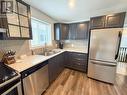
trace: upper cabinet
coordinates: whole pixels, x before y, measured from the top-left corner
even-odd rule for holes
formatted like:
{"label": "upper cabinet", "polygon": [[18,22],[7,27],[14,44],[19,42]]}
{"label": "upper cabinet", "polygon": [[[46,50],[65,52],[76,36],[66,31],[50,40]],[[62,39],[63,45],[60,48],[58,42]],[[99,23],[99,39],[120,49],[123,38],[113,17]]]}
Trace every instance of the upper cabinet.
{"label": "upper cabinet", "polygon": [[2,21],[0,21],[2,24],[2,28],[6,29],[6,33],[4,33],[4,37],[1,39],[12,39],[16,40],[19,39],[17,40],[21,39],[19,40],[26,39],[32,39],[32,34],[31,23],[30,19],[31,20],[30,10],[30,6],[21,0],[15,0],[14,4],[14,8],[12,13],[7,13],[3,14],[6,16],[3,18],[2,17]]}
{"label": "upper cabinet", "polygon": [[54,29],[55,33],[54,32],[55,35],[55,40],[69,40],[67,39],[74,40],[83,40],[88,38],[89,27],[89,23],[87,20],[86,22],[76,23],[66,24],[56,23],[54,27],[55,31]]}
{"label": "upper cabinet", "polygon": [[104,16],[94,17],[90,19],[90,28],[93,29],[97,29],[110,28],[119,28],[123,27],[125,18],[125,14],[127,13],[123,12],[121,13],[120,13],[109,15]]}
{"label": "upper cabinet", "polygon": [[125,14],[127,13],[122,12],[124,13],[119,13],[111,15],[107,15],[106,18],[105,26],[106,28],[115,27],[123,27],[125,18]]}
{"label": "upper cabinet", "polygon": [[94,17],[90,19],[90,25],[91,29],[102,28],[106,27],[105,26],[105,18],[107,17],[103,16],[98,16],[100,17]]}
{"label": "upper cabinet", "polygon": [[64,39],[62,40],[67,39],[68,39],[69,26],[68,24],[61,24],[61,32],[62,30],[61,35],[61,39]]}
{"label": "upper cabinet", "polygon": [[86,22],[79,23],[78,22],[77,27],[76,39],[80,40],[84,39],[88,39],[89,27],[89,22],[88,21]]}
{"label": "upper cabinet", "polygon": [[57,40],[67,40],[68,39],[68,35],[69,31],[68,33],[69,29],[69,25],[68,24],[56,23],[54,25],[54,39]]}
{"label": "upper cabinet", "polygon": [[69,25],[69,36],[68,34],[69,39],[74,40],[76,39],[77,27],[77,23],[72,23],[70,24]]}
{"label": "upper cabinet", "polygon": [[87,21],[85,22],[75,23],[69,24],[69,39],[74,40],[83,40],[88,38],[89,28],[89,21]]}

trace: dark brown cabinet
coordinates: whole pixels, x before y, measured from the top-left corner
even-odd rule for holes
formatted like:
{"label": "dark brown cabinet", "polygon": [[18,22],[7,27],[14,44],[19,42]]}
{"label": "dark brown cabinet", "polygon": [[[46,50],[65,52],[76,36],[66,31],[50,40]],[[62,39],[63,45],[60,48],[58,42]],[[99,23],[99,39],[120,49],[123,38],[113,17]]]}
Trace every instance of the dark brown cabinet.
{"label": "dark brown cabinet", "polygon": [[69,24],[69,39],[71,40],[75,40],[76,39],[77,27],[77,23],[71,23],[73,24]]}
{"label": "dark brown cabinet", "polygon": [[77,25],[77,29],[76,38],[77,40],[88,39],[89,26],[89,22],[81,22],[83,23],[78,23]]}
{"label": "dark brown cabinet", "polygon": [[62,40],[67,39],[68,39],[69,26],[68,24],[63,24],[61,25],[61,29],[62,33],[61,31],[61,36]]}
{"label": "dark brown cabinet", "polygon": [[89,21],[87,21],[85,22],[77,23],[73,23],[69,24],[69,39],[74,40],[83,40],[88,38],[89,26]]}
{"label": "dark brown cabinet", "polygon": [[[0,18],[0,40],[1,40],[5,39],[7,35],[6,32],[6,27],[7,27],[5,23],[4,22],[5,19],[6,20],[6,18]],[[5,22],[6,22],[6,21],[5,21]]]}
{"label": "dark brown cabinet", "polygon": [[97,17],[92,17],[90,20],[90,28],[93,29],[97,29],[110,28],[122,28],[124,24],[125,16],[126,13],[124,12],[120,13],[118,13],[110,15],[101,16]]}
{"label": "dark brown cabinet", "polygon": [[13,13],[6,13],[5,15],[0,22],[2,26],[1,28],[7,29],[6,30],[6,38],[4,35],[3,39],[12,39],[16,40],[19,39],[17,40],[22,39],[32,39],[32,34],[31,23],[30,19],[31,21],[30,10],[30,6],[24,2],[20,0],[14,0],[15,7],[13,11]]}
{"label": "dark brown cabinet", "polygon": [[87,70],[87,54],[83,53],[71,52],[66,52],[65,55],[66,55],[65,58],[65,67],[66,67],[77,70],[84,72],[88,71]]}
{"label": "dark brown cabinet", "polygon": [[0,17],[0,28],[3,29],[7,28],[7,23],[6,25],[7,20],[6,16],[5,18]]}
{"label": "dark brown cabinet", "polygon": [[90,19],[90,25],[91,29],[95,29],[104,28],[105,26],[105,18],[107,17],[103,16],[98,16],[100,17],[94,17]]}
{"label": "dark brown cabinet", "polygon": [[68,24],[56,23],[54,25],[54,36],[55,40],[64,40],[68,39],[68,35],[69,31],[68,33],[69,29],[69,25]]}
{"label": "dark brown cabinet", "polygon": [[2,26],[2,18],[0,18],[0,28],[4,28]]}
{"label": "dark brown cabinet", "polygon": [[88,38],[89,27],[89,23],[87,20],[86,22],[76,23],[67,24],[57,23],[54,25],[55,33],[54,32],[55,36],[55,40],[83,40]]}
{"label": "dark brown cabinet", "polygon": [[63,70],[64,68],[64,53],[60,54],[50,59],[49,60],[48,67],[49,65],[49,82],[52,83],[58,76]]}
{"label": "dark brown cabinet", "polygon": [[117,14],[111,15],[107,15],[106,18],[105,26],[106,28],[115,27],[123,27],[124,23],[125,15],[125,13],[119,13]]}

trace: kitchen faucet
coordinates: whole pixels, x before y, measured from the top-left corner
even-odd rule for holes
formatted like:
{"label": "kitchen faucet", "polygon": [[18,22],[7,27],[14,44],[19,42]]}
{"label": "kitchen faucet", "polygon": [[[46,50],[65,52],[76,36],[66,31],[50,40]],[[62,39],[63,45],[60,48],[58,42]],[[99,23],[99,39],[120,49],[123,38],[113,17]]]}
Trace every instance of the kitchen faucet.
{"label": "kitchen faucet", "polygon": [[47,47],[47,43],[44,44],[43,52],[45,56],[47,55],[48,51]]}

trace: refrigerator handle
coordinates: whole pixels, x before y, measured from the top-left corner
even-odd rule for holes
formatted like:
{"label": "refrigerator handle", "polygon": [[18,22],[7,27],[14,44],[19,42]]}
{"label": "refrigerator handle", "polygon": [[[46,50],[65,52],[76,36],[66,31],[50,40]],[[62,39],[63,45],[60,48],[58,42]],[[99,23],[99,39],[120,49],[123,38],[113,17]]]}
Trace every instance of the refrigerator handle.
{"label": "refrigerator handle", "polygon": [[118,58],[120,45],[121,44],[122,32],[120,30],[119,32],[118,39],[119,37],[117,49],[115,57],[115,60]]}
{"label": "refrigerator handle", "polygon": [[89,61],[93,64],[104,66],[108,66],[112,67],[116,66],[116,63],[108,64],[107,63],[107,62],[94,61]]}

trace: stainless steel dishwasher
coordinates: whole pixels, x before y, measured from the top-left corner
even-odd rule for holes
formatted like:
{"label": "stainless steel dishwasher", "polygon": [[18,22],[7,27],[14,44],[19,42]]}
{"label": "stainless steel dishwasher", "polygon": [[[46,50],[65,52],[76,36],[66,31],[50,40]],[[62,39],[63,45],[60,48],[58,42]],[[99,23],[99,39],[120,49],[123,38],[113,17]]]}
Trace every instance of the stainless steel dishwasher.
{"label": "stainless steel dishwasher", "polygon": [[41,62],[41,65],[33,67],[27,70],[22,73],[23,81],[23,89],[24,95],[40,95],[46,90],[49,85],[48,70],[48,63],[47,62],[43,62],[42,64]]}

